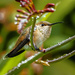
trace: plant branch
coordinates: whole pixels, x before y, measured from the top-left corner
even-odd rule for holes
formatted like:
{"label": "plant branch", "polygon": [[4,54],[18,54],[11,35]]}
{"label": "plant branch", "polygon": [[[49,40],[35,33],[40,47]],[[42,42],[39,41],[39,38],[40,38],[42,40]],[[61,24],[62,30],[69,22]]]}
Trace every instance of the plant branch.
{"label": "plant branch", "polygon": [[36,60],[45,55],[49,53],[58,47],[59,47],[66,44],[67,43],[75,39],[75,34],[74,36],[70,37],[67,39],[53,46],[46,49],[46,53],[40,52],[39,52],[32,56],[28,58],[20,63],[6,74],[7,75],[13,75],[13,71],[17,72],[16,73],[20,72],[18,71],[21,70],[26,66],[27,66]]}
{"label": "plant branch", "polygon": [[54,49],[63,45],[69,42],[70,42],[70,41],[75,39],[75,34],[74,36],[67,38],[69,39],[64,40],[61,42],[53,46],[46,49],[46,54],[49,50],[49,52]]}
{"label": "plant branch", "polygon": [[31,46],[34,51],[35,49],[33,42],[33,34],[36,21],[36,17],[34,17],[33,25],[32,25],[30,37]]}
{"label": "plant branch", "polygon": [[67,54],[64,54],[64,55],[57,58],[55,58],[52,60],[47,60],[47,62],[51,63],[60,61],[61,60],[68,58],[74,55],[75,55],[75,50],[73,50],[73,51]]}

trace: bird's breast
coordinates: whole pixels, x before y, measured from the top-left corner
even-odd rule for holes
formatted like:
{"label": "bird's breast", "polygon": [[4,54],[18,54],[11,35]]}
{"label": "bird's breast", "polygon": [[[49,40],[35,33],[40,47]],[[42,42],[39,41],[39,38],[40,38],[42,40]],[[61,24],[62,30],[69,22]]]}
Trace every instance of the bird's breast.
{"label": "bird's breast", "polygon": [[51,28],[47,27],[49,28],[43,27],[45,28],[40,28],[38,26],[34,32],[34,38],[33,36],[34,44],[38,47],[40,47],[44,41],[48,38],[49,38],[51,30]]}
{"label": "bird's breast", "polygon": [[37,29],[34,33],[34,38],[33,36],[34,44],[38,47],[40,47],[42,44],[44,40],[43,41],[44,35],[42,35],[42,33],[38,30]]}

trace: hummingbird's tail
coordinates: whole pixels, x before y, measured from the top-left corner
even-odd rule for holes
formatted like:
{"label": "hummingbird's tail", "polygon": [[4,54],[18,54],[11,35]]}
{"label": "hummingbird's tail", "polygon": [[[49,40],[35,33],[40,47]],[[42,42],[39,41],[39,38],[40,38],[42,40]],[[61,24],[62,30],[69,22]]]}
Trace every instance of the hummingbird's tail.
{"label": "hummingbird's tail", "polygon": [[13,54],[13,52],[8,53],[4,58],[13,57],[14,57],[24,52],[26,50],[20,50],[20,51]]}
{"label": "hummingbird's tail", "polygon": [[26,50],[23,49],[22,51],[21,49],[24,45],[30,42],[30,41],[27,36],[25,39],[20,42],[16,48],[15,48],[5,56],[5,58],[12,57],[14,57],[20,54]]}

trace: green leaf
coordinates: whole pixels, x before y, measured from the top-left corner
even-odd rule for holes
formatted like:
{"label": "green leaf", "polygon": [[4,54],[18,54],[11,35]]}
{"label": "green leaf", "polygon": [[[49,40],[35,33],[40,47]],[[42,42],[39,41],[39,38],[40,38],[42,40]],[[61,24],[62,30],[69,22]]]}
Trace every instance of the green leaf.
{"label": "green leaf", "polygon": [[37,23],[41,21],[46,21],[51,14],[52,13],[46,13],[42,15],[36,22]]}
{"label": "green leaf", "polygon": [[[1,71],[0,71],[0,75],[3,75],[6,74],[10,70],[16,66],[17,66],[18,63],[24,58],[25,52],[24,52],[18,56],[12,58],[9,58],[4,60],[8,60]],[[3,60],[2,63],[0,65],[5,61]],[[9,59],[9,60],[8,59]],[[12,65],[11,65],[12,64]]]}

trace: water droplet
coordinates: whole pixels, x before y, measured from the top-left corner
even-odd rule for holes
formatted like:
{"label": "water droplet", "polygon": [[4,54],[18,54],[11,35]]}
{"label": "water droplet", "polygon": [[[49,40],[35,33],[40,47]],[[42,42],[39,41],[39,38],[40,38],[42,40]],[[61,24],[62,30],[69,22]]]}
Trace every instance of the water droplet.
{"label": "water droplet", "polygon": [[66,57],[68,54],[65,54]]}
{"label": "water droplet", "polygon": [[58,45],[61,45],[61,43],[58,43]]}
{"label": "water droplet", "polygon": [[18,66],[19,68],[21,65],[21,63],[19,63]]}
{"label": "water droplet", "polygon": [[37,19],[41,16],[37,16],[36,19]]}
{"label": "water droplet", "polygon": [[34,18],[33,16],[32,19]]}
{"label": "water droplet", "polygon": [[43,14],[42,12],[41,15]]}
{"label": "water droplet", "polygon": [[28,1],[29,3],[29,0]]}
{"label": "water droplet", "polygon": [[34,18],[35,17],[32,17],[32,22]]}
{"label": "water droplet", "polygon": [[14,22],[15,25],[19,23],[18,22]]}
{"label": "water droplet", "polygon": [[22,7],[22,5],[19,6]]}
{"label": "water droplet", "polygon": [[63,58],[63,56],[59,57],[62,58]]}
{"label": "water droplet", "polygon": [[22,65],[23,64],[26,62],[22,61]]}
{"label": "water droplet", "polygon": [[5,60],[6,59],[4,55],[3,60]]}
{"label": "water droplet", "polygon": [[19,17],[19,14],[17,14],[16,17]]}
{"label": "water droplet", "polygon": [[57,10],[53,8],[52,8],[51,9],[55,11]]}
{"label": "water droplet", "polygon": [[22,18],[21,23],[28,22],[28,20],[27,19],[23,19]]}
{"label": "water droplet", "polygon": [[21,0],[20,3],[22,2]]}
{"label": "water droplet", "polygon": [[17,20],[16,16],[15,19],[16,20]]}
{"label": "water droplet", "polygon": [[28,18],[28,16],[23,16],[26,18]]}
{"label": "water droplet", "polygon": [[25,3],[27,2],[22,2],[23,5],[27,4]]}
{"label": "water droplet", "polygon": [[34,29],[34,31],[38,28],[35,26]]}
{"label": "water droplet", "polygon": [[56,61],[58,59],[55,58],[52,60]]}

